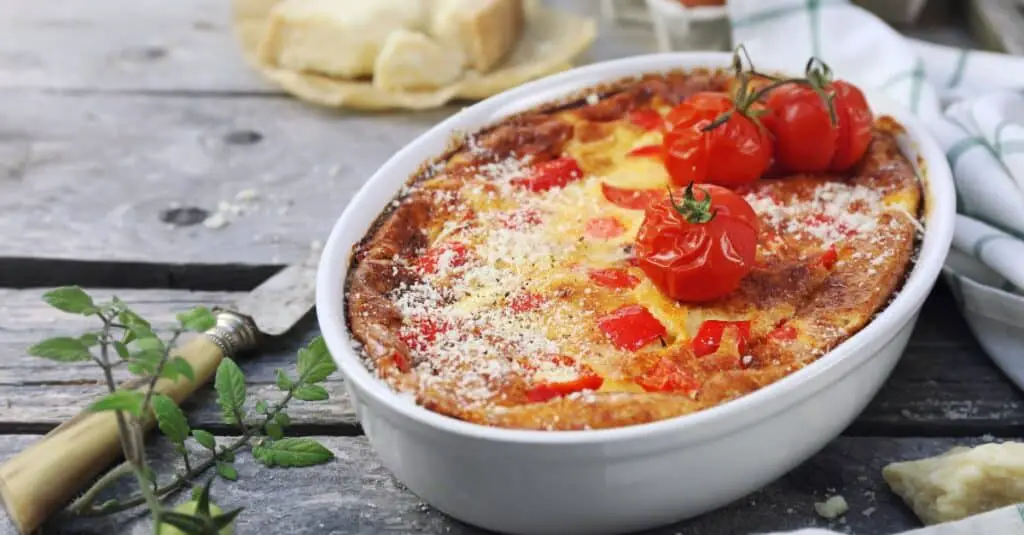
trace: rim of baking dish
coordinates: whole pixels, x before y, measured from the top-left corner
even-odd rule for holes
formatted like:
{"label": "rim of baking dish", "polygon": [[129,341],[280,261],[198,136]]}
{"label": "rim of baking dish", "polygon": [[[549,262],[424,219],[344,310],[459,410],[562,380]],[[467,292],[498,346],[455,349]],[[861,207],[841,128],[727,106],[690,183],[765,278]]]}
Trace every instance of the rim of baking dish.
{"label": "rim of baking dish", "polygon": [[[406,180],[424,160],[411,167],[404,161],[440,140],[446,143],[454,131],[477,130],[499,119],[617,79],[675,70],[729,68],[732,55],[720,52],[669,52],[636,56],[592,64],[540,79],[487,99],[458,112],[427,131],[395,153],[358,191],[337,221],[325,245],[318,269],[316,305],[319,324],[336,363],[352,387],[403,417],[434,429],[479,440],[519,444],[607,444],[671,434],[688,442],[726,433],[744,425],[777,413],[826,385],[807,386],[818,379],[820,383],[831,374],[841,377],[871,357],[863,348],[880,337],[891,337],[924,300],[937,279],[951,244],[955,212],[955,194],[951,172],[943,151],[914,116],[875,91],[864,91],[872,108],[882,104],[883,114],[898,120],[906,134],[900,147],[918,169],[923,188],[925,230],[913,269],[894,299],[862,329],[809,365],[773,383],[731,401],[693,413],[647,423],[604,429],[556,431],[503,428],[468,422],[428,410],[395,391],[369,371],[353,347],[353,339],[346,320],[344,300],[354,240],[344,240],[343,235],[367,209],[362,207],[375,185],[398,173]],[[374,220],[387,204],[373,208]],[[355,242],[368,230],[362,227]],[[475,126],[461,127],[471,121]]]}

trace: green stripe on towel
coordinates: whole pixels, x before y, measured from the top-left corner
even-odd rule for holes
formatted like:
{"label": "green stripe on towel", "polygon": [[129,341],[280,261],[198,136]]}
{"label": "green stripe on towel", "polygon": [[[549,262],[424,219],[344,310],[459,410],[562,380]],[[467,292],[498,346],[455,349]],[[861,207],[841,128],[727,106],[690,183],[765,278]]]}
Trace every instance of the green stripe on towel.
{"label": "green stripe on towel", "polygon": [[970,50],[966,49],[960,49],[960,54],[949,81],[947,83],[947,88],[954,88],[959,86],[962,80]]}
{"label": "green stripe on towel", "polygon": [[946,155],[951,167],[955,170],[959,158],[970,149],[976,147],[986,147],[985,140],[979,137],[967,137],[955,143],[947,152]]}
{"label": "green stripe on towel", "polygon": [[796,2],[792,5],[769,9],[739,18],[732,21],[732,28],[734,29],[760,25],[760,24],[779,19],[810,9],[810,3],[816,4],[816,8],[822,5],[831,5],[848,4],[850,0],[807,0],[804,2]]}

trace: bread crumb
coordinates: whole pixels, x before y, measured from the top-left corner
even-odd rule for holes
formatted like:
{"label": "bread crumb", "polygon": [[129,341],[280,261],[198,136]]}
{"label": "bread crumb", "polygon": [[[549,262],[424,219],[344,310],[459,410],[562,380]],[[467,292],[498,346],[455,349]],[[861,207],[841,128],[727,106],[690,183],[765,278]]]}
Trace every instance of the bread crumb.
{"label": "bread crumb", "polygon": [[831,520],[843,515],[848,511],[848,505],[844,497],[840,495],[835,495],[822,502],[818,502],[814,503],[814,508],[818,515],[824,518]]}
{"label": "bread crumb", "polygon": [[212,229],[219,229],[224,227],[229,223],[222,213],[218,212],[213,214],[208,217],[203,221],[203,225],[207,228]]}

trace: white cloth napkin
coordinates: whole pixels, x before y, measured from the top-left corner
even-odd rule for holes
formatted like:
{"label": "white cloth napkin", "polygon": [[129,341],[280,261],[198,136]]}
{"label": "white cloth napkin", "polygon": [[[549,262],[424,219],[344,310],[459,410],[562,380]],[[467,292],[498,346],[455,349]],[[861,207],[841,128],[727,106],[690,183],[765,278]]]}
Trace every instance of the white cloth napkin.
{"label": "white cloth napkin", "polygon": [[[944,270],[966,320],[986,352],[1012,377],[1011,367],[1024,368],[1024,126],[1024,58],[1002,54],[958,49],[905,38],[871,13],[844,0],[728,0],[734,44],[744,44],[756,64],[761,61],[800,73],[811,55],[826,61],[837,76],[863,87],[879,89],[920,117],[946,152],[954,174],[958,196],[958,212],[953,247]],[[915,535],[1024,533],[1024,523],[1016,505],[960,521],[907,532]],[[1023,390],[1024,381],[1014,379]]]}

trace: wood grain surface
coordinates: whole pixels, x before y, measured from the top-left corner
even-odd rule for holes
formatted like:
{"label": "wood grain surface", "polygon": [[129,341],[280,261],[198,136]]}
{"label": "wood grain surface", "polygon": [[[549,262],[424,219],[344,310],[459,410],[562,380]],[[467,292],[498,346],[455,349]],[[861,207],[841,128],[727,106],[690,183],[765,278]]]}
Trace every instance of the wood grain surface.
{"label": "wood grain surface", "polygon": [[[306,535],[362,533],[422,533],[463,535],[485,533],[434,510],[397,482],[379,462],[364,437],[319,437],[315,437],[335,452],[337,459],[328,465],[306,469],[267,469],[255,463],[247,452],[239,455],[236,464],[239,474],[238,482],[214,482],[213,498],[224,508],[246,507],[237,520],[237,532],[265,535]],[[920,526],[916,518],[888,488],[880,476],[880,469],[889,462],[939,454],[956,445],[977,445],[982,439],[840,437],[807,462],[765,488],[716,511],[677,524],[650,531],[650,535],[675,535],[742,534],[817,526],[857,534],[884,535]],[[116,533],[147,534],[150,524],[136,513],[130,512],[102,519],[55,520],[43,530],[47,534],[99,535]],[[836,494],[844,496],[851,509],[841,518],[830,522],[814,514],[814,504]],[[166,442],[150,447],[159,474],[170,474],[177,460]],[[12,455],[34,438],[26,435],[0,436],[0,458]],[[132,485],[125,483],[114,489],[119,493],[131,492]],[[181,493],[170,500],[174,503],[187,499],[187,493]]]}

